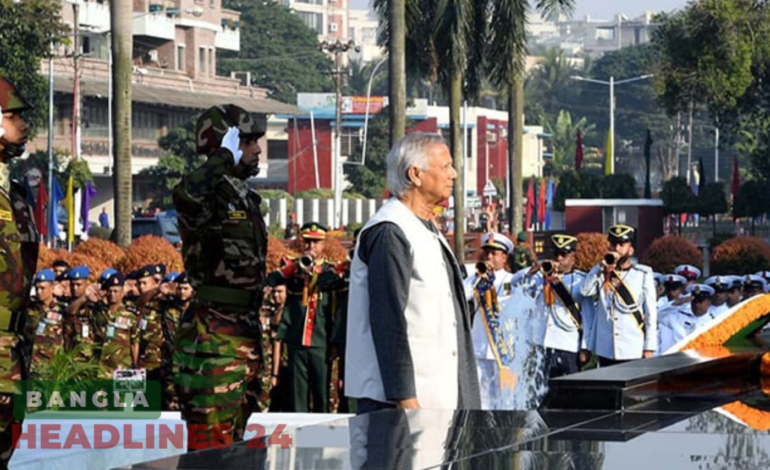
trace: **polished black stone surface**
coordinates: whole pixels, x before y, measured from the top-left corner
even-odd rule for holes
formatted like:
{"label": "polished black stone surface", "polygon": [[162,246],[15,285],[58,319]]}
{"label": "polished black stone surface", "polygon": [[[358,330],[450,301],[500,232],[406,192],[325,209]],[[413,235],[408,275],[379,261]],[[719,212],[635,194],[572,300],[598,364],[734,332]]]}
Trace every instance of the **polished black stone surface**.
{"label": "polished black stone surface", "polygon": [[[294,445],[286,450],[270,445],[267,450],[248,450],[243,443],[224,451],[210,450],[133,466],[137,469],[179,468],[184,469],[411,469],[446,468],[450,464],[452,469],[661,469],[761,469],[770,465],[770,411],[770,398],[755,388],[743,392],[741,399],[731,405],[721,400],[681,400],[643,407],[633,411],[467,411],[459,412],[423,410],[408,412],[392,410],[298,429],[294,436]],[[752,411],[736,415],[735,403]]]}

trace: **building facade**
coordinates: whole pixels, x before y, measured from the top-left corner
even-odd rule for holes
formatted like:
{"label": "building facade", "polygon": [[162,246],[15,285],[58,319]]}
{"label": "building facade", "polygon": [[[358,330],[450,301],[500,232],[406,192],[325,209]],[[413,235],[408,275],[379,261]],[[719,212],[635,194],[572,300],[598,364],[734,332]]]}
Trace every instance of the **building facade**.
{"label": "building facade", "polygon": [[336,39],[345,40],[349,39],[349,0],[275,0],[280,2],[285,6],[291,9],[294,13],[300,17],[307,26],[316,31],[320,40]]}
{"label": "building facade", "polygon": [[[139,175],[142,170],[154,166],[164,154],[157,141],[171,130],[187,123],[200,111],[217,104],[236,103],[266,121],[266,116],[275,113],[296,112],[297,108],[269,99],[266,90],[248,85],[240,79],[215,75],[217,50],[238,50],[240,46],[240,16],[238,12],[222,9],[220,0],[135,0],[133,25],[132,118],[132,172],[134,179],[132,199],[137,206],[145,205],[161,188],[152,187],[151,182]],[[64,21],[74,28],[77,9],[81,51],[62,48],[56,52],[52,70],[46,60],[41,65],[41,73],[47,76],[52,71],[54,84],[54,108],[53,145],[57,153],[78,156],[87,162],[94,177],[98,193],[92,205],[93,216],[106,207],[113,221],[112,206],[113,194],[112,179],[111,86],[109,35],[110,30],[109,3],[102,1],[81,1],[75,10],[70,2],[62,1],[62,16]],[[30,151],[47,150],[48,132],[42,132],[28,146]],[[75,56],[79,57],[78,64],[78,90],[79,100],[75,100]],[[261,165],[266,170],[269,150],[265,140]],[[79,146],[74,123],[79,114]],[[75,102],[80,101],[79,113],[75,113]]]}

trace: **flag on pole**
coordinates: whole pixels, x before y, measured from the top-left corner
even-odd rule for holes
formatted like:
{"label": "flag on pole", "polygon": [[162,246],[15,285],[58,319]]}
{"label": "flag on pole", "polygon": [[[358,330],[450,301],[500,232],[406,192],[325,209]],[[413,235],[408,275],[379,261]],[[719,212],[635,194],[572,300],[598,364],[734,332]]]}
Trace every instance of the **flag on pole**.
{"label": "flag on pole", "polygon": [[538,220],[541,225],[541,229],[545,227],[546,208],[547,196],[547,189],[548,183],[546,179],[542,178],[540,181],[539,195],[538,202]]}
{"label": "flag on pole", "polygon": [[608,132],[607,136],[605,156],[605,175],[612,175],[612,164],[613,160],[612,147],[612,135]]}
{"label": "flag on pole", "polygon": [[51,237],[58,237],[59,233],[58,224],[58,214],[60,201],[64,198],[64,194],[58,183],[57,178],[53,175],[51,183],[51,191],[49,203],[49,213],[48,224]]}
{"label": "flag on pole", "polygon": [[36,204],[34,208],[34,217],[36,225],[41,236],[46,236],[48,235],[46,220],[46,207],[49,201],[48,195],[43,181],[41,180],[39,183],[36,198]]}
{"label": "flag on pole", "polygon": [[740,186],[739,170],[738,165],[738,160],[737,156],[733,158],[733,169],[731,189],[731,195],[733,203],[736,199]]}
{"label": "flag on pole", "polygon": [[546,201],[546,209],[544,226],[544,230],[550,230],[551,208],[552,208],[554,193],[554,183],[553,179],[549,179],[547,188]]}
{"label": "flag on pole", "polygon": [[68,181],[67,193],[66,198],[66,205],[68,217],[67,235],[67,239],[68,243],[73,243],[74,241],[75,222],[74,197],[74,179],[72,175],[70,175]]}
{"label": "flag on pole", "polygon": [[532,218],[535,206],[534,176],[532,177],[529,182],[527,193],[527,200],[525,220],[526,224],[525,230],[530,228],[532,222]]}
{"label": "flag on pole", "polygon": [[584,158],[583,149],[581,131],[579,128],[577,131],[577,137],[575,157],[575,169],[580,170],[582,166],[583,156]]}
{"label": "flag on pole", "polygon": [[80,214],[83,225],[83,232],[87,234],[89,229],[89,213],[91,205],[91,199],[96,196],[97,192],[96,188],[89,182],[87,182],[83,192],[81,203]]}
{"label": "flag on pole", "polygon": [[645,186],[644,193],[644,197],[647,199],[651,199],[651,149],[653,141],[652,141],[650,128],[647,130],[646,138],[644,148],[644,154],[646,166]]}
{"label": "flag on pole", "polygon": [[699,176],[698,189],[698,193],[702,193],[703,189],[705,188],[706,182],[705,168],[703,163],[702,156],[699,160],[698,169]]}

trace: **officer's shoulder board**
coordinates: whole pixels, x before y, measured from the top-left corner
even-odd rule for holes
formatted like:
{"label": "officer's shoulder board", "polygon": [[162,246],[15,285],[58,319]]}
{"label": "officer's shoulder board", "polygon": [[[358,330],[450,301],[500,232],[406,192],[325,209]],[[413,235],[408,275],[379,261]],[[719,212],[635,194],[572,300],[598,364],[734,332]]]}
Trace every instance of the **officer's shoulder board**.
{"label": "officer's shoulder board", "polygon": [[649,266],[641,264],[636,264],[632,266],[632,269],[635,269],[645,273],[649,273],[652,274],[653,272],[652,268]]}

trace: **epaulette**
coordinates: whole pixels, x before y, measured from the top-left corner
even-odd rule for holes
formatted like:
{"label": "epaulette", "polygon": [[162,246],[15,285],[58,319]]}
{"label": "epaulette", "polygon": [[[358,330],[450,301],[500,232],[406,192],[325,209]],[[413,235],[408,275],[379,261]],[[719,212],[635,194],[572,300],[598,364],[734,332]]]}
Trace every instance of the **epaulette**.
{"label": "epaulette", "polygon": [[652,274],[653,272],[652,268],[649,266],[641,264],[634,264],[631,269],[635,269],[645,273],[649,273]]}

